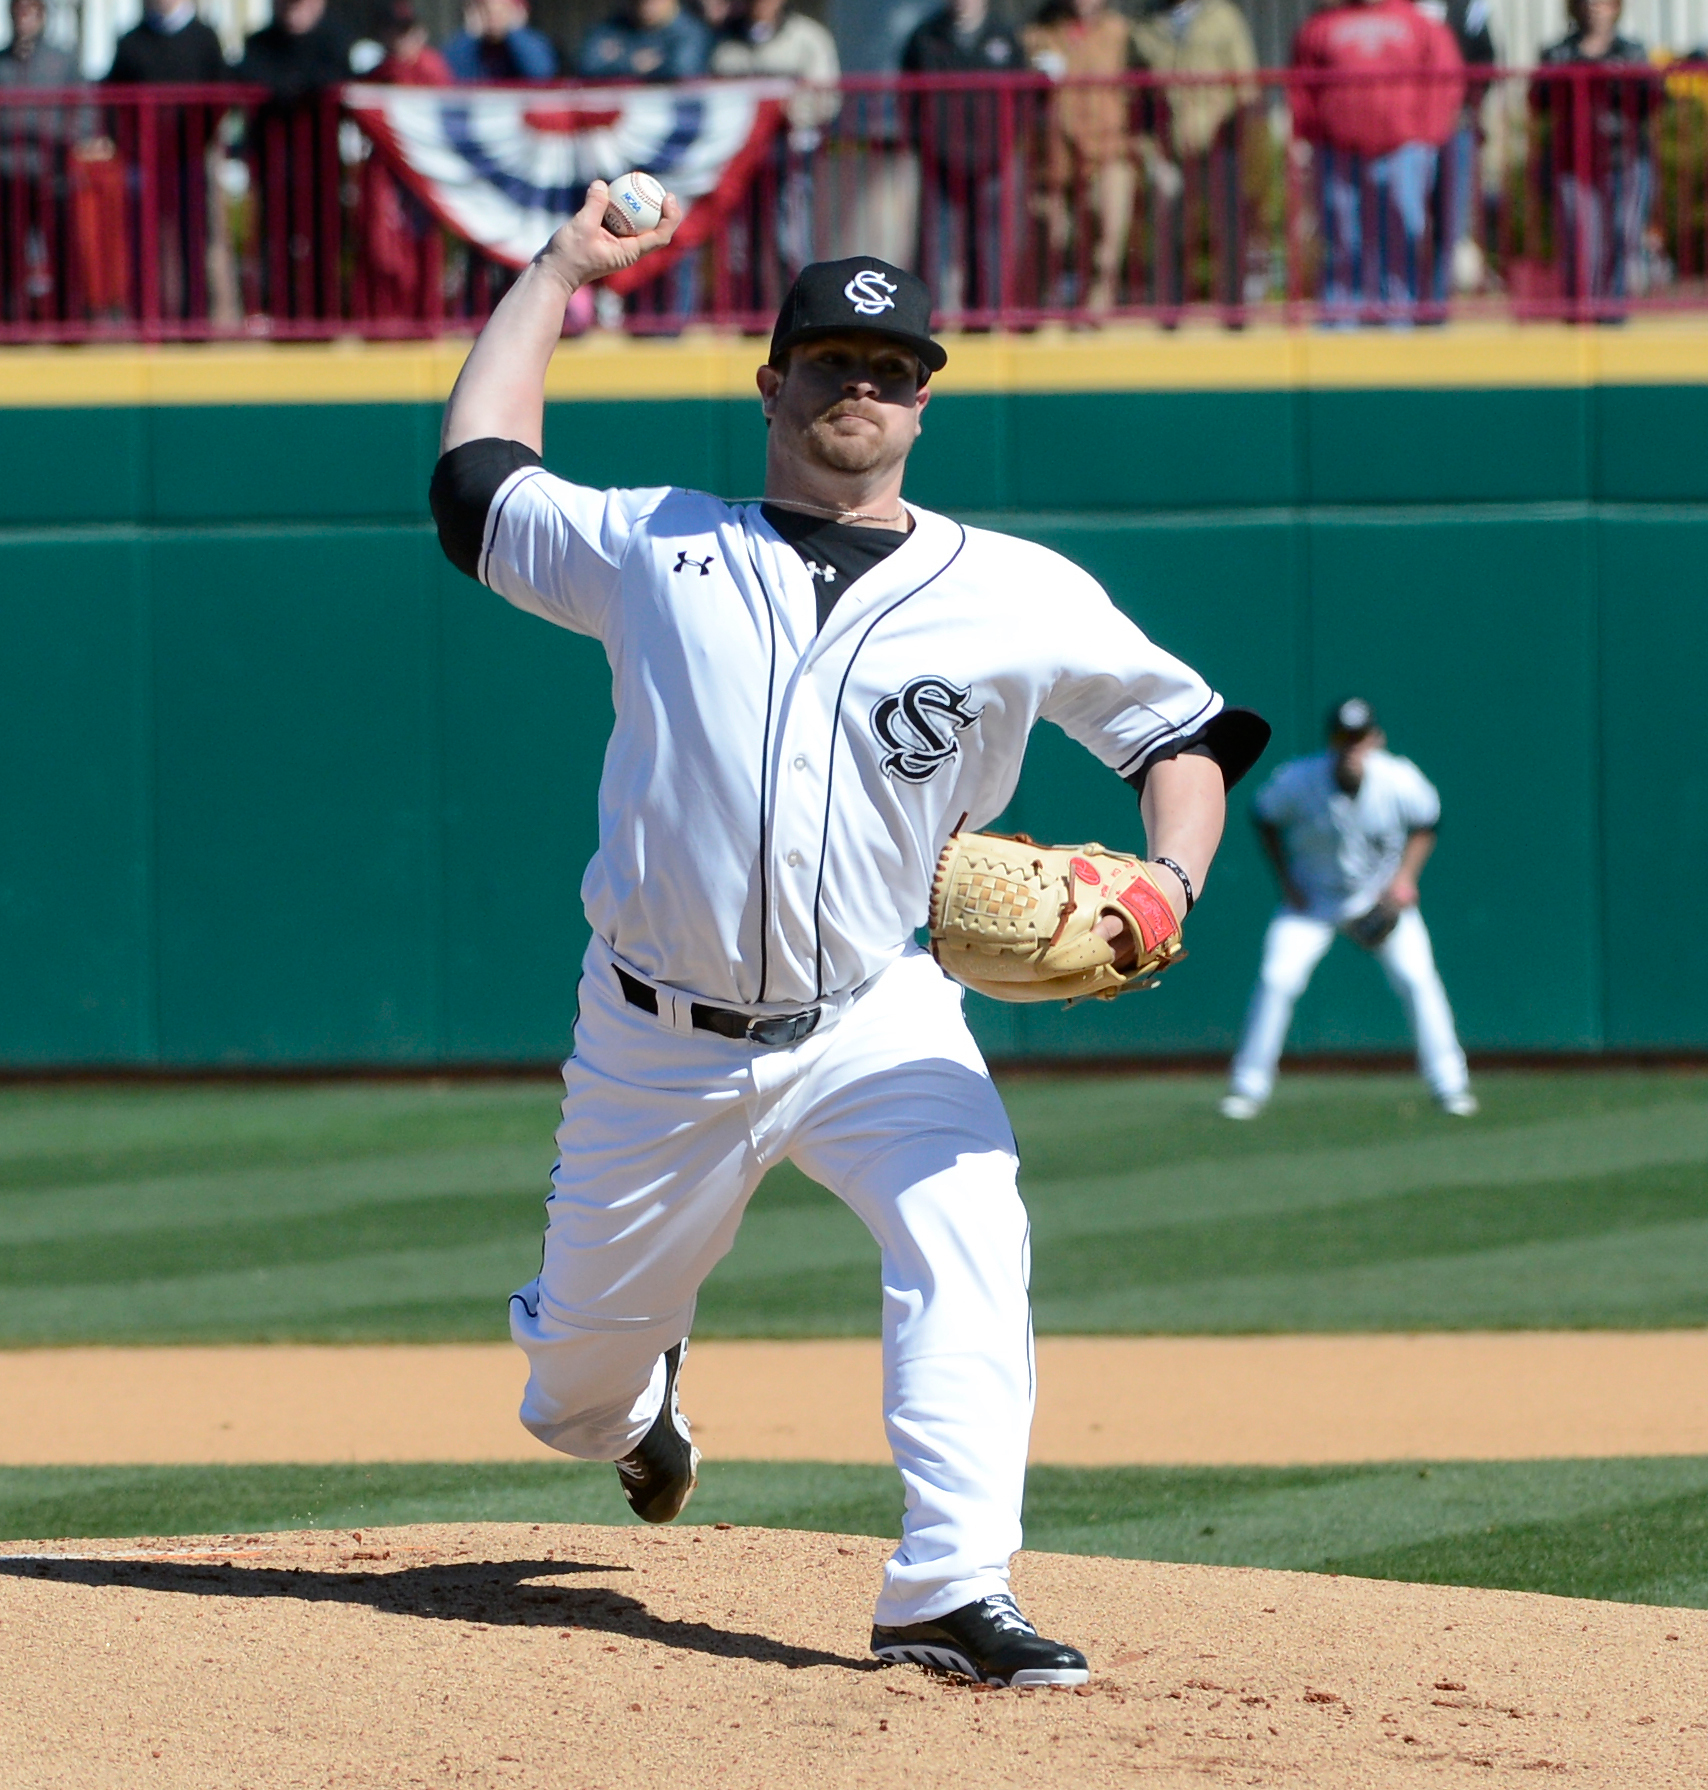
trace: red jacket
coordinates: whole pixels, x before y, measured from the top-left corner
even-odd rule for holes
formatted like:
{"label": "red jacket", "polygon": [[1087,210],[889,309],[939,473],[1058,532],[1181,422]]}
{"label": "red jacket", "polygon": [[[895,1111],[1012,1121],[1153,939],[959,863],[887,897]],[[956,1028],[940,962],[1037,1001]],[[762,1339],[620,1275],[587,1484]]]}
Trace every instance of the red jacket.
{"label": "red jacket", "polygon": [[1444,143],[1453,130],[1464,95],[1463,61],[1450,29],[1424,15],[1410,0],[1333,5],[1308,19],[1295,38],[1291,64],[1299,71],[1330,71],[1351,75],[1392,75],[1393,79],[1344,79],[1297,83],[1291,95],[1295,133],[1304,139],[1365,156],[1383,155],[1408,142]]}

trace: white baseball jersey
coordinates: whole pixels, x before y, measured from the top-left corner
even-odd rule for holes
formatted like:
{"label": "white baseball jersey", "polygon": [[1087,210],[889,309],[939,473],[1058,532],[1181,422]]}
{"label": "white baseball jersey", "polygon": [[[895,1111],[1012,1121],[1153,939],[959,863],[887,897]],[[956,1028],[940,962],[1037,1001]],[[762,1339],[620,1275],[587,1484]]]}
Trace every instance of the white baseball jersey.
{"label": "white baseball jersey", "polygon": [[926,918],[934,863],[956,823],[987,824],[1013,796],[1033,723],[1052,720],[1118,774],[1129,775],[1216,716],[1223,702],[1192,670],[1153,644],[1086,573],[1048,549],[909,506],[917,523],[906,543],[850,585],[820,630],[812,576],[796,553],[751,505],[678,488],[595,491],[527,466],[504,481],[488,511],[477,575],[515,605],[602,642],[612,668],[615,721],[600,787],[600,845],[581,886],[588,921],[621,960],[650,982],[757,1013],[788,1011],[863,984],[896,958]]}
{"label": "white baseball jersey", "polygon": [[1408,834],[1438,824],[1441,804],[1436,790],[1410,760],[1376,749],[1365,757],[1362,782],[1356,796],[1346,794],[1336,782],[1334,753],[1327,751],[1288,762],[1277,768],[1255,798],[1254,814],[1280,831],[1290,873],[1307,901],[1307,915],[1339,924],[1366,912],[1383,894],[1397,871]]}

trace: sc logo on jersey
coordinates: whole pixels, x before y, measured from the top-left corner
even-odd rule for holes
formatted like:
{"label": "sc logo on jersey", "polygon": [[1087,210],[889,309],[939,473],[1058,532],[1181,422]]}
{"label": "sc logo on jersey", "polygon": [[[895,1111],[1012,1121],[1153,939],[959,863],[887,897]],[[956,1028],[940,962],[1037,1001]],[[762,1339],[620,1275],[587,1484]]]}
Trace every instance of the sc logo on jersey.
{"label": "sc logo on jersey", "polygon": [[959,752],[959,733],[980,719],[982,708],[970,708],[971,692],[936,676],[923,676],[909,681],[899,693],[882,698],[870,713],[874,735],[888,750],[880,766],[887,776],[913,784],[924,783]]}
{"label": "sc logo on jersey", "polygon": [[876,269],[865,269],[853,276],[845,285],[844,294],[857,314],[868,317],[879,316],[886,310],[895,308],[894,294],[898,287]]}

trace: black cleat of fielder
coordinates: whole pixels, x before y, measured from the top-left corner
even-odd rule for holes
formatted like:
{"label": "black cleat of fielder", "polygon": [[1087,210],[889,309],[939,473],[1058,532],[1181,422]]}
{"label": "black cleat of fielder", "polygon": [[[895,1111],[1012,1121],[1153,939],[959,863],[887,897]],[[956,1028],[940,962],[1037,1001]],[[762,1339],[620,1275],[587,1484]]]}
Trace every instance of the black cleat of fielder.
{"label": "black cleat of fielder", "polygon": [[695,1490],[700,1453],[691,1443],[688,1423],[678,1408],[677,1382],[686,1347],[685,1341],[664,1352],[666,1379],[664,1397],[658,1416],[637,1448],[614,1463],[630,1506],[643,1521],[659,1524],[670,1522],[680,1514]]}
{"label": "black cleat of fielder", "polygon": [[880,1658],[893,1663],[914,1663],[998,1686],[1014,1687],[1085,1684],[1089,1677],[1088,1661],[1076,1648],[1040,1636],[1009,1595],[997,1593],[929,1621],[898,1627],[873,1627],[871,1649]]}

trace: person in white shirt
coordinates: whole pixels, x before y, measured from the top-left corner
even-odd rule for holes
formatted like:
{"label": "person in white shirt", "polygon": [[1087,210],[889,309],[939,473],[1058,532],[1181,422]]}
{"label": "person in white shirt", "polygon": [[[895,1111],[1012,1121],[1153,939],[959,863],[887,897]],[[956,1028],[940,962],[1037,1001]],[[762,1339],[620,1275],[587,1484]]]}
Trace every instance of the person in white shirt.
{"label": "person in white shirt", "polygon": [[1368,701],[1351,697],[1330,712],[1328,750],[1282,764],[1254,799],[1254,814],[1262,844],[1276,872],[1284,898],[1267,929],[1259,976],[1220,1111],[1231,1120],[1255,1119],[1269,1099],[1294,1006],[1339,932],[1375,954],[1407,1012],[1417,1047],[1420,1072],[1443,1111],[1464,1118],[1479,1110],[1418,902],[1418,877],[1436,842],[1441,803],[1435,789],[1411,761],[1385,751],[1386,738]]}

